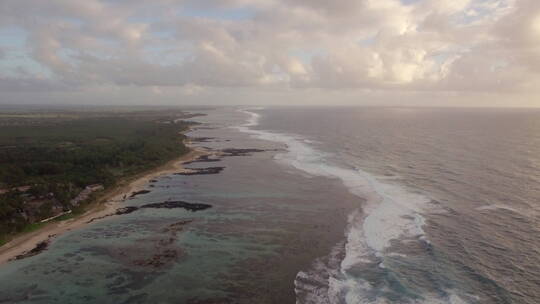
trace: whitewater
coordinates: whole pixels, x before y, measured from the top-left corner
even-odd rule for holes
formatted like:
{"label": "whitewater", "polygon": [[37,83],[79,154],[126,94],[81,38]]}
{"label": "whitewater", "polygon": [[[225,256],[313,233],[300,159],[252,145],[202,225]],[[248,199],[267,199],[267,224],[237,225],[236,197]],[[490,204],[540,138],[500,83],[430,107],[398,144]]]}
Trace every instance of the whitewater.
{"label": "whitewater", "polygon": [[[312,270],[299,272],[295,283],[297,295],[303,293],[303,297],[297,297],[297,303],[387,303],[385,299],[373,297],[373,286],[352,273],[360,264],[378,263],[378,267],[385,268],[383,260],[385,256],[398,256],[403,254],[392,252],[392,243],[416,241],[431,246],[423,227],[426,221],[423,215],[431,200],[428,196],[409,191],[398,185],[380,182],[384,178],[378,178],[359,168],[344,168],[326,161],[329,154],[319,151],[310,145],[314,141],[295,134],[286,134],[265,130],[253,129],[259,125],[260,114],[253,112],[264,108],[238,109],[238,111],[248,115],[247,122],[235,127],[239,131],[250,134],[259,139],[280,143],[286,146],[286,152],[277,154],[274,159],[279,163],[293,167],[313,176],[320,176],[340,180],[351,193],[359,197],[358,210],[348,216],[348,228],[345,234],[346,242],[337,244],[325,263],[321,260],[315,261]],[[449,295],[439,299],[436,295],[423,295],[423,299],[417,303],[444,303],[457,304],[465,302],[451,291],[447,291]]]}

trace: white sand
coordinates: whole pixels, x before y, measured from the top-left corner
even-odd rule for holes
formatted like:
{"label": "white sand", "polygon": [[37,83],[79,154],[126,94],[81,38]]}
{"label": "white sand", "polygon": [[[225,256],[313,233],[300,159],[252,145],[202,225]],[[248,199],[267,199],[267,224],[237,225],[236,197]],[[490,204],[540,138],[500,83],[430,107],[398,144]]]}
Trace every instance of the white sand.
{"label": "white sand", "polygon": [[69,231],[85,226],[90,220],[112,214],[119,208],[123,201],[124,194],[127,198],[133,192],[141,190],[147,185],[149,181],[158,177],[178,172],[185,170],[181,164],[195,159],[206,152],[195,149],[185,155],[151,171],[125,181],[119,181],[120,185],[111,190],[103,195],[95,206],[78,217],[63,221],[50,223],[38,230],[18,236],[0,248],[0,265],[5,263],[11,260],[17,256],[25,253],[34,248],[38,243],[48,240],[52,241],[53,238]]}

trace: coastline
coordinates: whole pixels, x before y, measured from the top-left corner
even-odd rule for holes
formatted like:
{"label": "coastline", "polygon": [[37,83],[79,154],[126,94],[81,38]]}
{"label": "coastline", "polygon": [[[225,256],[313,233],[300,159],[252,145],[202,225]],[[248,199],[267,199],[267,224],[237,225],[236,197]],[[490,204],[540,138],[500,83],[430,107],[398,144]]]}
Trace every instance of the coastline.
{"label": "coastline", "polygon": [[[235,136],[238,132],[225,127],[199,132],[184,141],[192,150],[194,144],[210,142],[209,148],[201,148],[201,154],[211,158],[199,157],[200,162],[223,161],[217,164],[199,164],[183,172],[190,174],[219,174],[212,171],[196,171],[200,169],[225,168],[227,176],[210,176],[192,180],[188,177],[175,176],[156,187],[154,195],[164,197],[156,201],[164,201],[166,197],[198,203],[208,203],[218,208],[205,212],[176,217],[159,215],[164,211],[147,213],[133,219],[141,229],[116,224],[118,218],[108,223],[117,227],[96,231],[101,227],[81,225],[84,229],[54,240],[55,243],[43,257],[6,265],[6,278],[13,278],[13,285],[6,283],[2,292],[14,299],[22,292],[29,294],[26,283],[37,282],[39,287],[52,295],[58,290],[70,289],[82,277],[94,284],[83,286],[77,294],[59,295],[57,299],[73,300],[95,295],[95,299],[101,299],[100,290],[108,290],[107,301],[124,302],[133,300],[141,285],[134,290],[122,288],[140,283],[142,276],[157,284],[141,283],[151,290],[171,290],[165,294],[156,291],[151,300],[168,302],[173,298],[181,303],[201,298],[197,291],[190,290],[190,286],[204,286],[214,291],[207,296],[211,301],[249,303],[254,299],[262,303],[293,303],[297,297],[315,286],[313,267],[318,265],[333,270],[344,249],[344,232],[347,226],[347,213],[357,205],[358,198],[349,192],[340,181],[323,177],[307,178],[303,173],[285,169],[275,165],[275,155],[288,152],[273,142],[260,142],[248,135]],[[101,264],[92,262],[96,251],[74,250],[87,245],[84,235],[88,228],[95,247],[105,249],[97,255],[107,263]],[[142,185],[121,191],[117,196],[150,188],[143,179]],[[110,208],[111,212],[94,213],[82,221],[108,214],[114,214],[117,209],[102,203],[103,208]],[[64,241],[76,240],[70,254],[65,255]],[[49,267],[55,271],[62,269],[70,272],[57,276],[49,276]],[[118,240],[113,244],[99,242],[109,234]],[[193,271],[195,266],[204,276],[183,276]],[[127,271],[119,272],[108,265],[109,260],[114,265],[119,265]],[[30,271],[10,271],[28,268],[27,264],[37,266]],[[191,158],[185,154],[184,167],[191,167],[186,164]],[[176,279],[159,280],[165,274]],[[194,238],[181,236],[185,233],[193,233]],[[266,176],[279,182],[267,183]],[[171,173],[179,172],[177,162]],[[275,264],[277,256],[284,262]],[[16,287],[20,284],[26,285],[19,291]],[[252,232],[246,237],[246,226]],[[178,186],[184,190],[167,189]],[[183,228],[187,220],[190,228]],[[127,204],[118,204],[121,209]],[[202,258],[208,263],[199,263]],[[41,236],[47,238],[48,231]],[[134,277],[130,271],[138,272]],[[114,283],[123,280],[120,285]]]}
{"label": "coastline", "polygon": [[[58,222],[52,222],[37,230],[17,236],[7,243],[0,247],[0,265],[5,264],[22,254],[28,253],[39,244],[43,242],[49,243],[55,238],[69,231],[78,229],[89,224],[89,221],[96,220],[107,215],[114,213],[123,201],[124,194],[127,198],[132,193],[143,189],[151,180],[161,176],[184,171],[183,164],[193,160],[207,153],[196,148],[192,148],[189,152],[160,166],[119,181],[118,185],[109,190],[104,192],[97,200],[90,209],[77,217]],[[189,138],[185,143],[189,143]]]}

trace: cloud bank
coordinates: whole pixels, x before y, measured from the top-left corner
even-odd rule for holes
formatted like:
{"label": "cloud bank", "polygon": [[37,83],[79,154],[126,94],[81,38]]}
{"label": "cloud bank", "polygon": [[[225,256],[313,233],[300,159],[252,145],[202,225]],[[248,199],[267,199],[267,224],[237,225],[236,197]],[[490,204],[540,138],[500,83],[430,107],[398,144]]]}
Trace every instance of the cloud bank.
{"label": "cloud bank", "polygon": [[536,0],[254,0],[83,0],[2,0],[0,4],[0,94],[0,102],[92,102],[91,97],[107,102],[155,100],[161,98],[168,102],[206,103],[311,102],[327,104],[331,101],[349,103],[398,103],[403,100],[420,100],[427,104],[434,100],[442,100],[441,104],[528,105],[539,105],[536,99],[540,86],[540,2]]}

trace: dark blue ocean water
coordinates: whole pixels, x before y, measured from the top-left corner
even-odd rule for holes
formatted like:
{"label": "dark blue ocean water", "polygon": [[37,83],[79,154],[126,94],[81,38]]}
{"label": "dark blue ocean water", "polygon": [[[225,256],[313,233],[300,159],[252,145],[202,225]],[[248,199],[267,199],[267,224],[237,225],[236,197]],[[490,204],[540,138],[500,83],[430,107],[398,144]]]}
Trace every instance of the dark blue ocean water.
{"label": "dark blue ocean water", "polygon": [[[269,130],[276,134],[286,134],[292,151],[288,161],[294,166],[307,172],[340,180],[356,195],[369,199],[362,206],[363,213],[349,219],[348,241],[339,267],[326,267],[320,264],[300,275],[305,302],[356,303],[540,303],[540,111],[528,109],[445,109],[411,108],[279,108],[260,111],[261,117],[256,129]],[[329,272],[328,285],[321,281],[320,272]],[[313,287],[325,291],[313,298]]]}
{"label": "dark blue ocean water", "polygon": [[221,174],[188,176],[174,175],[163,176],[146,188],[151,191],[125,203],[134,206],[171,200],[211,204],[212,208],[197,213],[179,209],[146,209],[126,215],[107,218],[57,238],[48,250],[38,256],[0,266],[0,303],[514,303],[538,303],[540,299],[540,110],[516,110],[388,108],[278,108],[256,109],[219,108],[204,111],[208,116],[197,118],[203,124],[189,136],[211,138],[195,145],[213,151],[228,148],[254,148],[267,150],[246,155],[223,157],[220,162],[194,163],[192,167],[224,166]]}

